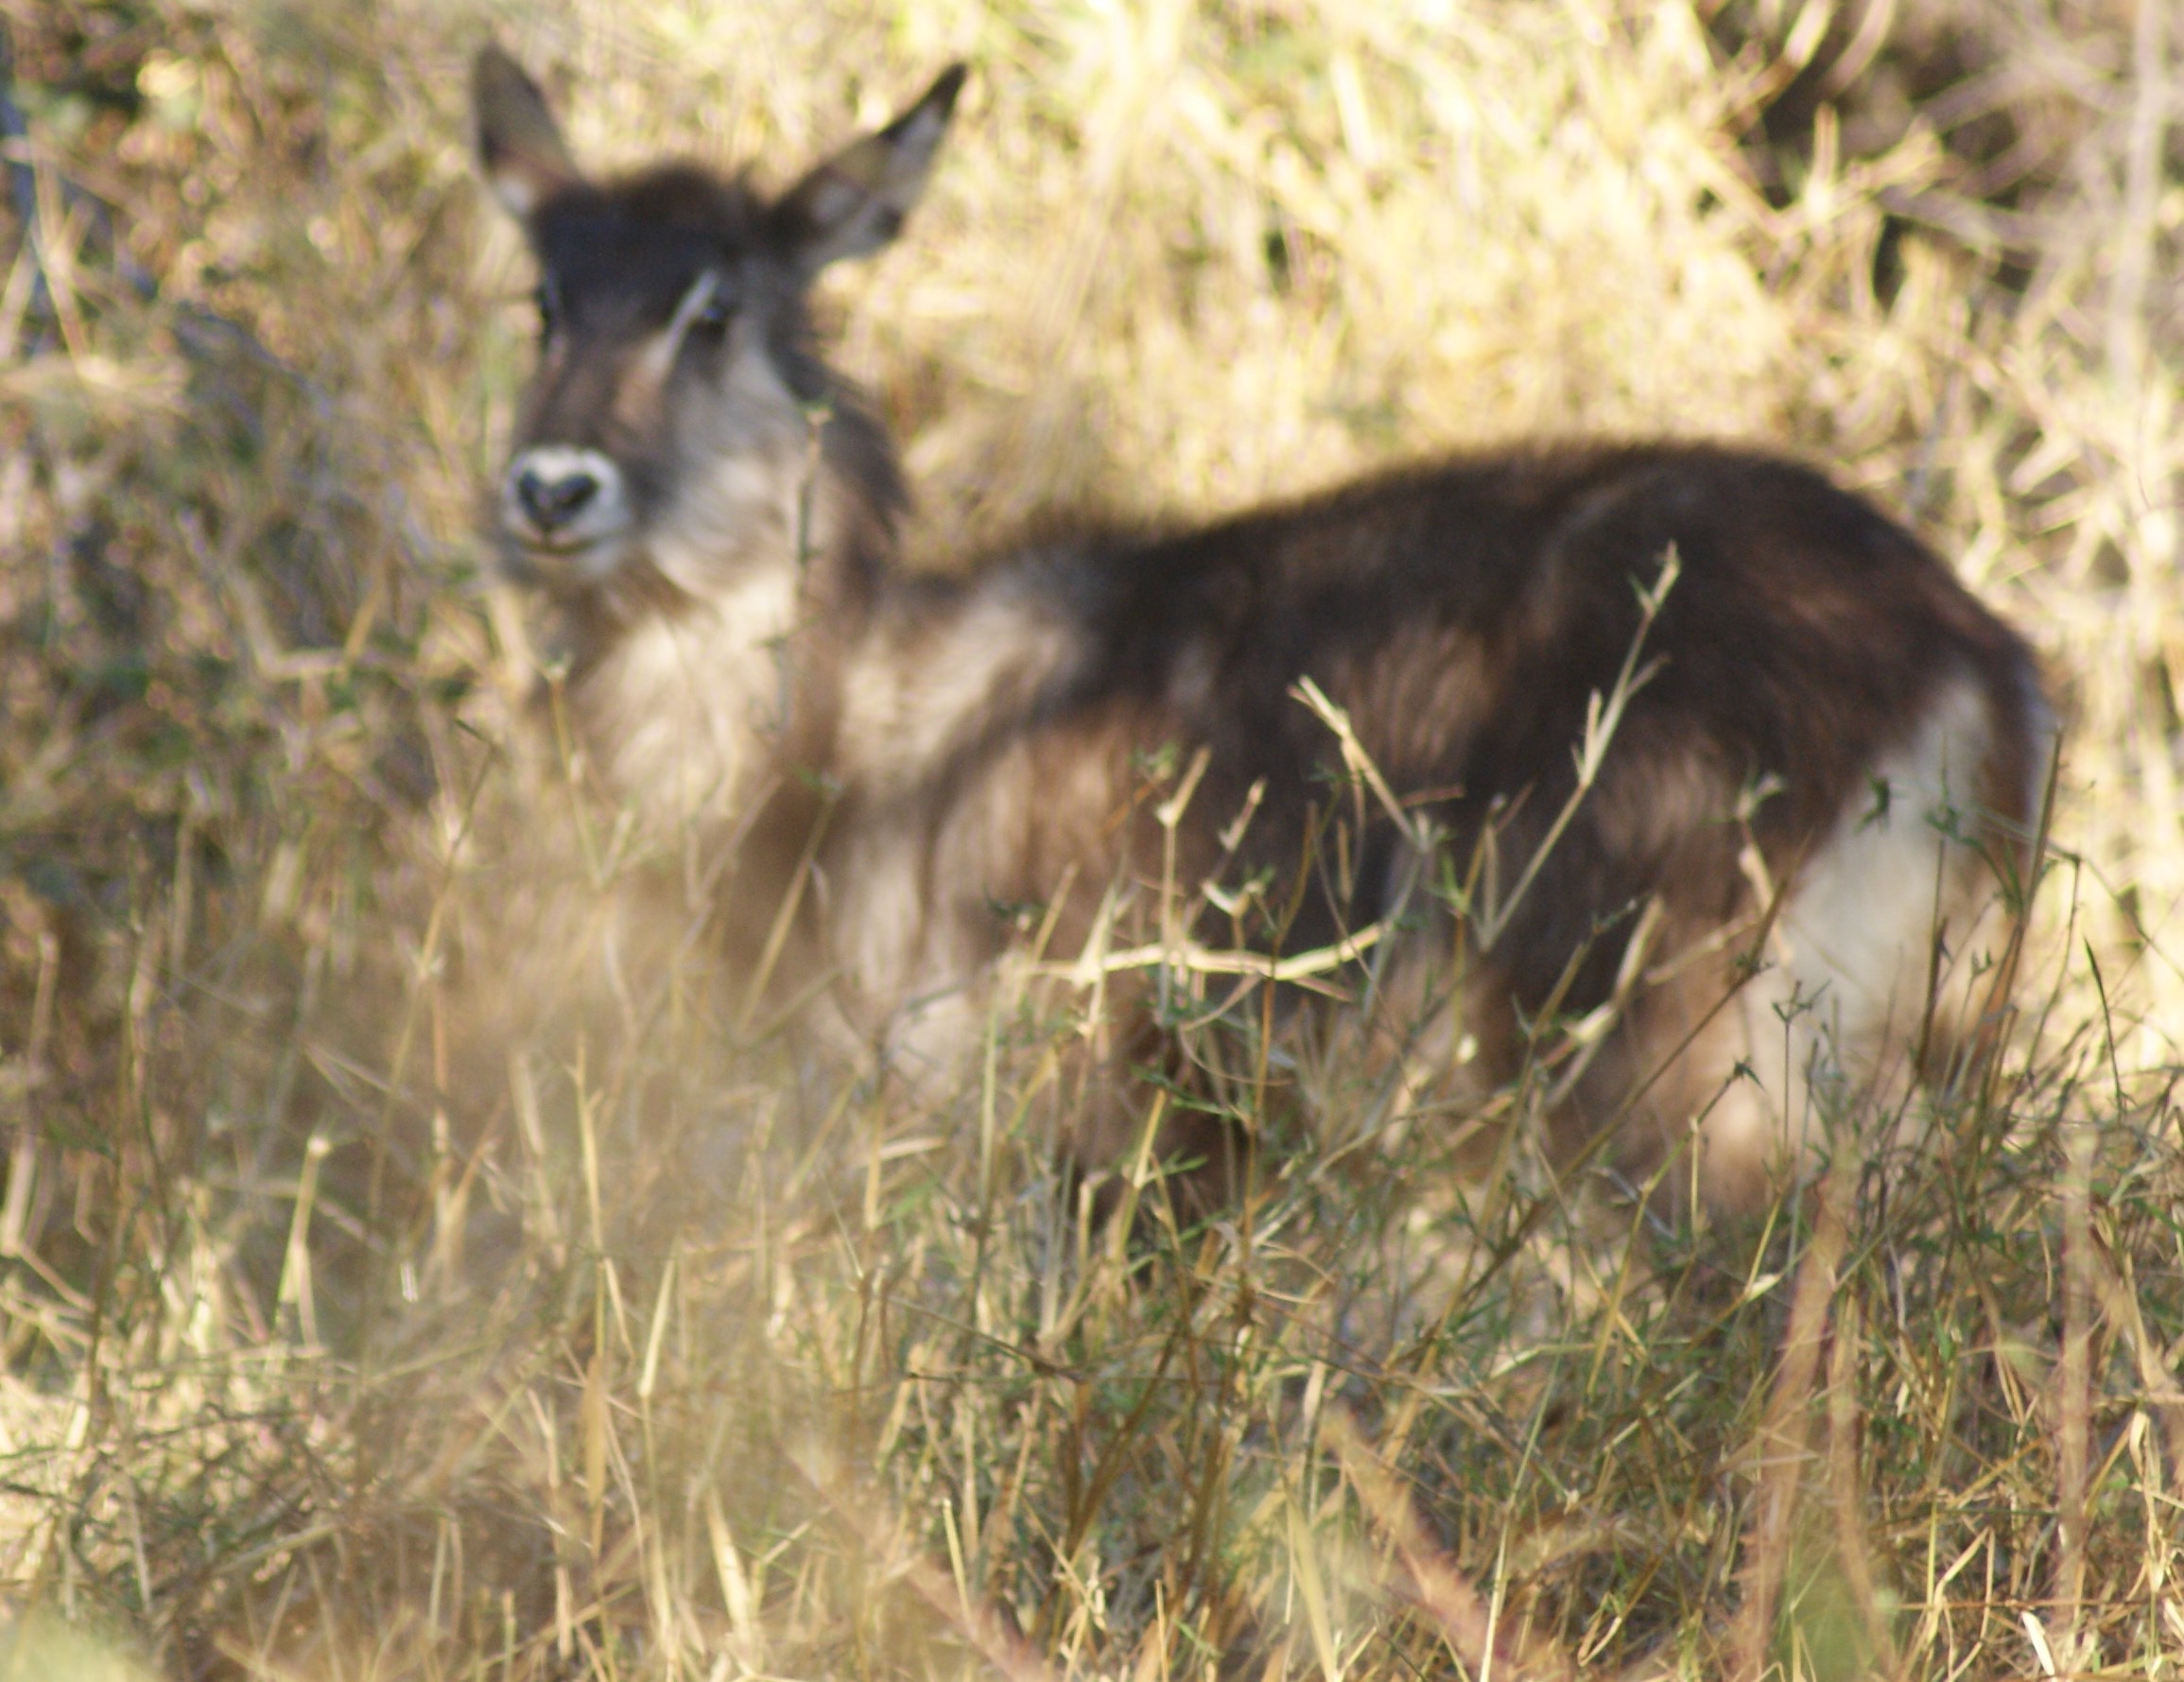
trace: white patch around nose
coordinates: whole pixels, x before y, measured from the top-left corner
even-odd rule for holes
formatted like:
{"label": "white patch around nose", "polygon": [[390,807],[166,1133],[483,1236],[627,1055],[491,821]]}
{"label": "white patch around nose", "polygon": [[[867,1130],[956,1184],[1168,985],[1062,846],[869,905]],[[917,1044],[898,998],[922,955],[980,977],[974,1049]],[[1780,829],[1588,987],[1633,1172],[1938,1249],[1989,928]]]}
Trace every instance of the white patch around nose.
{"label": "white patch around nose", "polygon": [[[533,446],[518,454],[510,465],[502,482],[501,510],[504,528],[535,553],[578,557],[625,531],[630,516],[623,475],[612,459],[595,449],[550,443]],[[543,527],[527,505],[522,489],[527,476],[545,485],[557,485],[578,477],[589,477],[594,487],[589,498],[570,519]],[[611,565],[612,556],[602,556],[603,564]]]}

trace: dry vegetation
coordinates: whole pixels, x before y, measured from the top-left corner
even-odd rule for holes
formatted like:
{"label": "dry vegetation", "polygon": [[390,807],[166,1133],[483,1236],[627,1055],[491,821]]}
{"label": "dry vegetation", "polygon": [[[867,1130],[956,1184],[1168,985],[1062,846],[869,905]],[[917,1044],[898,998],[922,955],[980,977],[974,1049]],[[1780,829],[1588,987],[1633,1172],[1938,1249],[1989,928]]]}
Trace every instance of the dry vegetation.
{"label": "dry vegetation", "polygon": [[[533,6],[0,0],[13,49],[0,335],[0,1675],[535,1678],[854,1674],[1197,1675],[2173,1676],[2184,1662],[2184,1158],[2172,1090],[2184,1033],[2178,492],[2184,484],[2184,18],[2158,0],[1901,0],[1891,38],[1780,0],[1694,12],[1686,0],[1034,0],[988,14],[970,0]],[[1513,1131],[1483,1170],[1455,1117],[1413,1115],[1310,1034],[1224,1095],[1274,1145],[1258,1197],[1209,1229],[1091,1222],[1054,1165],[1044,1084],[1075,1007],[1059,994],[998,1010],[976,1078],[938,1099],[847,1082],[719,1006],[696,945],[633,966],[608,912],[616,833],[521,716],[537,672],[520,606],[491,587],[476,515],[529,351],[524,258],[472,182],[463,66],[489,28],[553,76],[586,155],[632,160],[672,146],[783,173],[961,55],[977,66],[953,147],[904,244],[827,295],[842,364],[885,396],[919,489],[918,555],[941,565],[1056,509],[1215,510],[1442,444],[1554,430],[1759,435],[1820,459],[1918,526],[2048,656],[2071,730],[2019,1027],[1997,1079],[1939,1115],[1931,1145],[1748,1232],[1660,1229],[1599,1173],[1557,1188]]]}

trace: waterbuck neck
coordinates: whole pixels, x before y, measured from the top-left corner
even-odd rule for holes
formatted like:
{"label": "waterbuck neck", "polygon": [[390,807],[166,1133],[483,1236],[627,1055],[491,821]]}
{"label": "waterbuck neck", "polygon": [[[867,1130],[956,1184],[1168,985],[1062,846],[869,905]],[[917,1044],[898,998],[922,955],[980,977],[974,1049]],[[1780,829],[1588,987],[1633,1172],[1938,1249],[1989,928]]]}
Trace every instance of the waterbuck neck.
{"label": "waterbuck neck", "polygon": [[699,488],[681,499],[686,517],[649,536],[646,550],[614,579],[564,600],[573,723],[605,790],[656,834],[731,822],[767,784],[831,772],[845,657],[870,619],[875,597],[893,564],[899,481],[884,434],[845,400],[799,450],[738,454],[685,469]]}

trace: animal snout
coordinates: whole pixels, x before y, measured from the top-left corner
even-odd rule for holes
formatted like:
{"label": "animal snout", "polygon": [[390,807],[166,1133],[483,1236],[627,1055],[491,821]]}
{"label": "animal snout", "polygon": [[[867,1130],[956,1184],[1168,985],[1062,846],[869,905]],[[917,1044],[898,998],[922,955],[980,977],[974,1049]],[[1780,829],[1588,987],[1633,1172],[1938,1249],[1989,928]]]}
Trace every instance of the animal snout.
{"label": "animal snout", "polygon": [[504,508],[509,526],[529,541],[550,547],[575,546],[613,534],[624,522],[620,473],[612,460],[598,451],[559,445],[538,445],[521,453],[510,466],[504,485]]}
{"label": "animal snout", "polygon": [[528,467],[516,476],[516,493],[524,510],[534,525],[548,530],[564,523],[594,499],[598,488],[598,480],[592,473],[581,471],[550,478]]}

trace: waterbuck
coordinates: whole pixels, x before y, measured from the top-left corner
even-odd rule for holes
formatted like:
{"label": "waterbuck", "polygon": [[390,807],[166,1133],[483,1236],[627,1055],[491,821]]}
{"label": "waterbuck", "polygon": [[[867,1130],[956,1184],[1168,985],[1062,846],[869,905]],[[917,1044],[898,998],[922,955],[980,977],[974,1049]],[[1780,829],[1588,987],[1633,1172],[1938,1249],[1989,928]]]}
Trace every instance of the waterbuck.
{"label": "waterbuck", "polygon": [[643,832],[699,861],[731,974],[780,1010],[810,1000],[900,1059],[946,1057],[971,1034],[1012,928],[1005,907],[1044,906],[1044,960],[1089,976],[1138,975],[1142,1009],[1161,970],[1214,975],[1213,1000],[1318,977],[1387,1016],[1397,1053],[1482,1093],[1552,1049],[1537,1090],[1564,1157],[1612,1128],[1619,1159],[1728,1207],[1752,1205],[1810,1155],[1819,1118],[1958,1068],[2001,1005],[2053,730],[2032,654],[1907,530],[1809,467],[1737,447],[1671,442],[1542,444],[1432,461],[1190,529],[1100,530],[1019,546],[949,578],[910,575],[898,563],[906,494],[886,431],[814,350],[803,299],[822,268],[886,246],[918,199],[963,78],[954,67],[893,122],[829,158],[779,196],[686,162],[600,179],[580,171],[535,84],[492,47],[474,67],[483,171],[526,231],[539,273],[539,363],[499,494],[505,564],[559,607],[569,726],[595,775]]}

